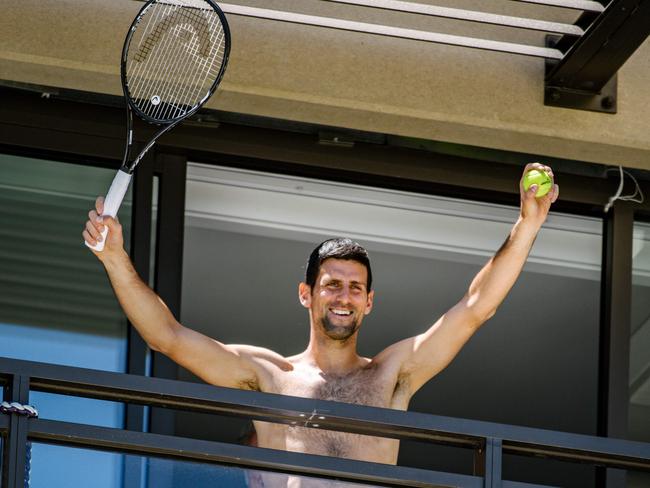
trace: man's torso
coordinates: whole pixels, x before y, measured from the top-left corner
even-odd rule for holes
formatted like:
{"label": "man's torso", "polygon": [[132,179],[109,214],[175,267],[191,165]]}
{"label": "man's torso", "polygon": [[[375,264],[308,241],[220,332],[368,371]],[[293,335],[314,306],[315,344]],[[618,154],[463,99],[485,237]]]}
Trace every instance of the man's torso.
{"label": "man's torso", "polygon": [[[378,407],[406,410],[410,399],[410,394],[407,386],[399,376],[396,368],[365,359],[365,364],[351,373],[343,375],[326,374],[309,365],[296,360],[293,371],[275,371],[270,382],[263,391],[285,395],[350,403]],[[302,424],[286,425],[255,421],[258,446],[269,448],[367,461],[395,464],[397,460],[399,440],[324,430],[318,429],[318,414],[313,418],[309,415]],[[304,426],[308,419],[311,427]]]}

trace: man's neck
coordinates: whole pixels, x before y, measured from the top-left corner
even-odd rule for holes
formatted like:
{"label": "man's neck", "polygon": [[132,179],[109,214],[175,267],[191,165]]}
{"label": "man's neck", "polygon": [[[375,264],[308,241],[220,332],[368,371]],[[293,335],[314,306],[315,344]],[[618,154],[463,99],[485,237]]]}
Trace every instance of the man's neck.
{"label": "man's neck", "polygon": [[362,362],[362,358],[357,354],[356,348],[357,332],[346,341],[340,341],[332,339],[322,334],[319,334],[312,329],[310,338],[310,342],[304,353],[304,358],[325,373],[338,374],[345,374],[357,369]]}

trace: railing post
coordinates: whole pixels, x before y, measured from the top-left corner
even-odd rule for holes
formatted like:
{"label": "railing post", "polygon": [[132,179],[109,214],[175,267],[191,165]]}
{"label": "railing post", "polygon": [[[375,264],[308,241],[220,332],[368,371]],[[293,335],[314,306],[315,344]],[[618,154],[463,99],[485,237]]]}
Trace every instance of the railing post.
{"label": "railing post", "polygon": [[474,475],[484,476],[484,488],[501,488],[502,484],[502,439],[491,438],[487,438],[484,445],[475,452],[474,461]]}
{"label": "railing post", "polygon": [[[2,486],[9,488],[25,488],[25,475],[28,422],[28,417],[11,413],[8,437],[4,447],[4,451],[3,456],[5,461],[4,471],[2,474]],[[28,404],[29,398],[29,377],[18,375],[12,375],[8,392],[9,398],[5,401],[12,402],[16,402],[23,405]]]}

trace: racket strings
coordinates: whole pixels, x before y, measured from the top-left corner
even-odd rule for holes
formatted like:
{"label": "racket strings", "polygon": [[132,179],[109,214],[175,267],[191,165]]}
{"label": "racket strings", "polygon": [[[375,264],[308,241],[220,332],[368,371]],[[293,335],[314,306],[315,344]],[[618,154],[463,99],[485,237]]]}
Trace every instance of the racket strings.
{"label": "racket strings", "polygon": [[[213,56],[209,57],[210,50],[206,56],[199,48],[200,44],[195,37],[192,42],[189,42],[185,45],[186,49],[185,54],[194,57],[195,68],[194,72],[187,72],[192,65],[188,63],[180,77],[187,78],[192,78],[194,82],[188,83],[182,87],[178,98],[181,100],[192,100],[196,103],[201,103],[202,99],[202,95],[207,97],[207,93],[203,89],[212,83],[205,83],[214,79],[218,74],[218,70],[213,69],[215,65],[214,55],[219,54],[219,48],[215,49]],[[198,32],[198,39],[202,42],[207,38],[201,34],[209,34],[209,27],[206,22],[203,29]],[[179,115],[178,110],[175,113],[168,110],[162,113],[163,118],[174,118]],[[223,30],[220,33],[223,38]],[[204,44],[208,46],[211,47],[211,44]],[[215,42],[219,42],[218,38]]]}
{"label": "racket strings", "polygon": [[[129,94],[139,109],[147,116],[157,120],[171,120],[182,116],[209,96],[212,85],[219,74],[225,57],[225,43],[226,35],[219,15],[206,3],[193,0],[190,8],[169,4],[153,3],[143,14],[130,42],[126,63],[126,76]],[[195,8],[202,3],[204,8]]]}
{"label": "racket strings", "polygon": [[[177,112],[184,105],[192,106],[192,100],[186,101],[186,87],[192,83],[196,82],[196,73],[190,73],[191,64],[182,58],[187,55],[186,51],[196,56],[197,51],[196,44],[198,35],[204,34],[205,28],[205,18],[188,18],[187,12],[177,9],[173,12],[165,16],[153,33],[145,42],[145,50],[153,42],[160,46],[157,57],[153,59],[153,66],[149,65],[145,67],[145,71],[153,72],[154,83],[142,88],[146,92],[154,93],[149,115],[155,118],[169,118],[169,107],[175,107]],[[210,43],[203,38],[199,40],[203,43],[203,52],[207,52]],[[195,70],[200,71],[205,63],[194,60]],[[195,26],[194,32],[190,31],[191,26]]]}
{"label": "racket strings", "polygon": [[[171,59],[168,51],[171,44],[171,34],[163,39],[150,35],[145,38],[151,41],[153,53],[149,52],[146,57],[136,55],[132,77],[135,81],[135,86],[132,93],[143,112],[147,115],[153,117],[158,106],[168,102],[167,98],[163,98],[166,93],[162,92],[162,84],[165,80],[161,72],[169,63]],[[155,29],[162,24],[167,24],[165,15],[171,14],[168,8],[157,8],[154,15],[150,16],[146,31],[156,30],[160,33],[167,32],[168,28]],[[147,49],[146,42],[143,48]],[[153,46],[157,46],[154,51]],[[138,59],[143,60],[138,63]]]}
{"label": "racket strings", "polygon": [[[167,24],[176,23],[169,36],[165,36],[166,44],[161,44],[160,53],[162,61],[159,65],[160,76],[151,88],[151,93],[163,93],[161,97],[160,103],[154,104],[150,116],[157,119],[168,119],[167,113],[172,109],[176,112],[183,112],[184,108],[179,95],[183,87],[194,81],[185,77],[186,73],[181,73],[183,64],[183,49],[187,49],[189,44],[194,41],[186,29],[182,16],[177,14],[185,12],[176,10],[162,21]],[[177,42],[178,38],[187,43]],[[187,109],[191,108],[189,102]]]}
{"label": "racket strings", "polygon": [[[197,60],[197,51],[196,46],[199,42],[204,45],[209,45],[205,38],[205,25],[207,24],[204,18],[196,19],[196,23],[192,24],[197,27],[194,31],[195,35],[188,30],[185,15],[181,15],[174,21],[179,23],[175,28],[175,36],[185,42],[183,43],[177,43],[173,47],[165,67],[166,71],[165,76],[174,78],[174,75],[181,80],[188,80],[188,83],[173,84],[172,88],[173,92],[169,99],[165,99],[166,105],[163,106],[159,105],[153,115],[156,118],[169,118],[173,108],[175,112],[182,111],[182,107],[175,104],[187,98],[187,87],[196,82],[197,73],[189,73],[193,63],[184,62],[183,57],[189,55],[194,57],[194,63],[195,71],[200,71],[204,63],[199,59]],[[170,65],[169,61],[176,61]],[[174,15],[179,14],[178,10]],[[189,12],[180,12],[186,14]],[[203,34],[202,38],[198,37]]]}

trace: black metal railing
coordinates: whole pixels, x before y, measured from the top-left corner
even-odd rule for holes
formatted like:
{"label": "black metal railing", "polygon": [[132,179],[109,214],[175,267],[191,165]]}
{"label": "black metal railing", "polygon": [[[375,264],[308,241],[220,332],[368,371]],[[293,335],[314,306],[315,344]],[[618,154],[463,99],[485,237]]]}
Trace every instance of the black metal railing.
{"label": "black metal railing", "polygon": [[248,418],[286,424],[407,440],[425,441],[472,449],[475,454],[475,475],[471,476],[389,465],[177,437],[14,415],[0,415],[0,435],[4,436],[3,488],[24,487],[25,447],[31,441],[197,461],[391,486],[532,487],[536,485],[502,481],[502,454],[536,456],[614,468],[650,471],[650,444],[644,443],[410,412],[216,387],[208,385],[0,358],[0,380],[4,385],[6,401],[28,404],[29,390]]}

